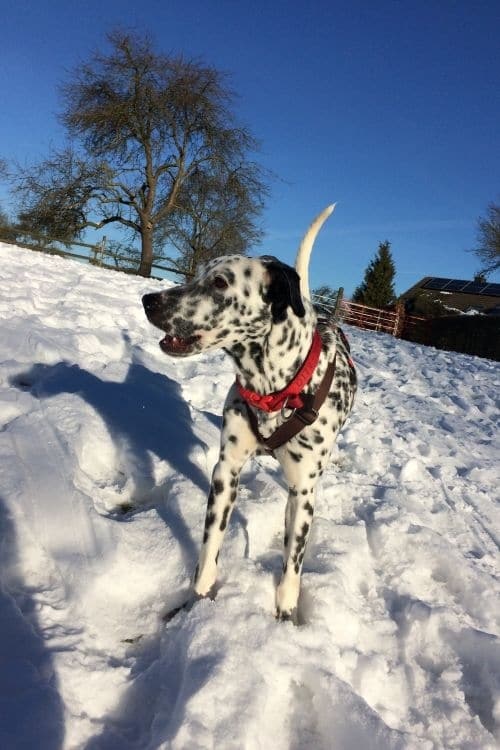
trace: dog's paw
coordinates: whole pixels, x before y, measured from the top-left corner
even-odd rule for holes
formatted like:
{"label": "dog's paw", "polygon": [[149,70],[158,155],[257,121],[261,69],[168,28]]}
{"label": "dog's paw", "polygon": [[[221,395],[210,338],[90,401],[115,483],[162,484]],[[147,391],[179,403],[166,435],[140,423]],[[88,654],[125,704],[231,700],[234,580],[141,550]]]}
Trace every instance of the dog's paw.
{"label": "dog's paw", "polygon": [[196,572],[192,581],[192,596],[196,598],[196,600],[203,599],[207,599],[215,600],[215,599],[220,588],[220,584],[216,581],[206,590],[202,591],[197,590],[198,582],[196,579]]}
{"label": "dog's paw", "polygon": [[199,601],[205,599],[215,600],[217,591],[215,585],[204,595],[196,592],[192,592],[183,603],[169,610],[162,615],[161,619],[166,623],[170,622],[176,615],[182,611],[190,611],[195,604]]}
{"label": "dog's paw", "polygon": [[168,623],[178,614],[182,611],[190,611],[196,602],[203,597],[195,594],[192,594],[183,602],[179,605],[169,610],[162,614],[161,618],[164,623]]}
{"label": "dog's paw", "polygon": [[300,624],[298,615],[298,611],[297,607],[293,608],[294,609],[288,611],[282,610],[278,606],[275,616],[278,621],[291,621],[293,625],[297,626]]}

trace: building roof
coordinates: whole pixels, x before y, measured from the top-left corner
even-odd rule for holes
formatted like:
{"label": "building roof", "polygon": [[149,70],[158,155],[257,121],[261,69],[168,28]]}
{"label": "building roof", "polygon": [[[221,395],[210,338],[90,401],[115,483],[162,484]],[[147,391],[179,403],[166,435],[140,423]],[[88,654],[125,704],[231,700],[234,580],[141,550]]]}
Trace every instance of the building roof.
{"label": "building roof", "polygon": [[496,283],[426,276],[400,296],[403,300],[410,301],[420,294],[425,293],[429,297],[439,301],[447,307],[465,311],[471,308],[487,312],[500,305],[500,284]]}

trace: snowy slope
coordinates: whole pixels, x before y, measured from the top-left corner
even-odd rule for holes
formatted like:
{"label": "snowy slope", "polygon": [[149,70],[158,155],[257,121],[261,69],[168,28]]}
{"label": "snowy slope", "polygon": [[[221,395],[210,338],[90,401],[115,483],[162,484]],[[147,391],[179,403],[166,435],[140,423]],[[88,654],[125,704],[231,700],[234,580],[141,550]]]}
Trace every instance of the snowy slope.
{"label": "snowy slope", "polygon": [[285,489],[276,463],[260,458],[245,469],[239,501],[221,555],[221,584],[216,601],[203,601],[161,626],[160,615],[182,601],[201,539],[208,480],[217,454],[221,404],[233,376],[230,362],[220,353],[174,362],[160,353],[157,334],[144,319],[139,297],[159,284],[0,244],[0,748],[152,750],[156,748],[267,750],[397,748],[495,748],[500,740],[499,556],[500,524],[498,483],[500,364],[417,346],[372,333],[348,330],[362,385],[355,407],[318,494],[317,511],[305,563],[299,627],[273,620],[274,587],[280,566]]}

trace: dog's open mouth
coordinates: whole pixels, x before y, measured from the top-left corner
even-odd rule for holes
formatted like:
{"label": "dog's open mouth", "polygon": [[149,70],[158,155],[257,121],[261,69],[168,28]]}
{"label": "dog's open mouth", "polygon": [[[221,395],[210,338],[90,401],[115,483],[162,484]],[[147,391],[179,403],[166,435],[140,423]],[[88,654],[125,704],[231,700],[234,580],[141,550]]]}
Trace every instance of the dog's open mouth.
{"label": "dog's open mouth", "polygon": [[200,336],[194,335],[188,338],[183,338],[176,336],[167,335],[160,341],[160,348],[166,353],[172,355],[183,355],[188,354],[193,350],[195,343],[199,340]]}

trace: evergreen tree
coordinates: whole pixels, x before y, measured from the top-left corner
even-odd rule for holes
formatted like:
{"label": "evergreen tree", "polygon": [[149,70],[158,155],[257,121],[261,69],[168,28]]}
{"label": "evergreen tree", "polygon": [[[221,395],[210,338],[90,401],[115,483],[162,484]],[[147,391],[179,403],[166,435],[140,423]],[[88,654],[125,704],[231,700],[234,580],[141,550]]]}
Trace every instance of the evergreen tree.
{"label": "evergreen tree", "polygon": [[394,280],[395,274],[395,267],[391,252],[389,240],[379,244],[378,251],[373,260],[371,260],[365,272],[363,281],[356,289],[351,300],[358,303],[377,308],[382,308],[395,302]]}

